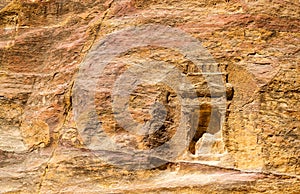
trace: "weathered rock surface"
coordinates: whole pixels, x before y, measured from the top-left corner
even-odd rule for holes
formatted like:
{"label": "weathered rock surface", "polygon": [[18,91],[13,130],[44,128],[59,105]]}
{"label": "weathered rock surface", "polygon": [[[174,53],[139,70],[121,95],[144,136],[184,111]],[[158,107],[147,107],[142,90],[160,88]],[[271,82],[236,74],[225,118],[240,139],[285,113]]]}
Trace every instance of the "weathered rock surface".
{"label": "weathered rock surface", "polygon": [[[56,193],[60,192],[115,193],[300,193],[300,56],[299,52],[300,34],[300,1],[228,0],[188,0],[184,1],[128,0],[99,0],[95,1],[59,0],[38,0],[14,1],[0,0],[0,193]],[[162,44],[177,45],[184,44],[172,37],[155,38],[157,45],[145,45],[127,50],[111,60],[99,76],[96,84],[82,81],[85,90],[76,90],[78,77],[84,63],[98,64],[97,58],[90,57],[100,55],[95,47],[124,41],[131,35],[109,39],[105,38],[108,34],[136,26],[142,26],[148,24],[157,24],[179,29],[200,41],[215,61],[206,66],[217,77],[206,77],[203,67],[197,66],[184,54],[173,48],[156,46]],[[130,122],[118,122],[117,117],[126,111],[114,106],[114,101],[124,94],[124,89],[137,82],[122,82],[121,74],[128,73],[133,76],[147,77],[149,83],[141,83],[130,93],[129,102],[119,102],[127,106],[132,119],[138,124],[132,134],[125,129],[132,127]],[[164,83],[156,83],[161,72],[169,76],[170,84],[184,81],[174,76],[178,69],[193,87],[185,86],[181,93]],[[78,106],[83,111],[88,108],[89,98],[84,96],[88,92],[89,84],[95,85],[94,112],[78,117]],[[138,150],[146,153],[168,143],[174,137],[183,145],[170,144],[170,149],[164,149],[161,153],[147,158],[140,157]],[[178,157],[167,160],[163,156],[178,151],[182,151]],[[152,66],[144,72],[138,68],[159,63],[162,67]],[[222,78],[223,84],[210,85],[210,81]],[[227,98],[225,110],[221,105],[223,94]],[[182,136],[176,136],[178,127],[183,125]],[[110,138],[110,142],[100,141],[103,134]],[[190,112],[195,105],[200,106],[199,112]],[[119,79],[120,87],[113,94],[115,84]],[[112,149],[111,144],[119,145],[122,151]],[[142,169],[134,169],[138,158]],[[143,162],[153,165],[151,169],[142,166]],[[163,68],[165,64],[174,67],[174,69]],[[203,53],[201,60],[205,61],[207,56]],[[130,68],[135,70],[134,74],[129,73]],[[106,160],[115,161],[114,166]],[[101,131],[94,130],[101,126]],[[92,119],[98,121],[88,123]]]}

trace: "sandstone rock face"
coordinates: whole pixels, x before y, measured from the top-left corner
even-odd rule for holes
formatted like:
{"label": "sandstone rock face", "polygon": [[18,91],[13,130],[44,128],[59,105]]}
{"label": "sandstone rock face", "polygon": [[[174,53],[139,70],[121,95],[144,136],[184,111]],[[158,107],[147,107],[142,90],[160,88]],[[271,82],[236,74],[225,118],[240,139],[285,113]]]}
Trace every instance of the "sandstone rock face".
{"label": "sandstone rock face", "polygon": [[299,52],[300,34],[300,1],[227,0],[188,0],[184,1],[132,0],[99,0],[95,1],[59,0],[38,0],[14,1],[0,0],[0,193],[56,193],[60,192],[109,193],[249,193],[300,193],[300,56]]}

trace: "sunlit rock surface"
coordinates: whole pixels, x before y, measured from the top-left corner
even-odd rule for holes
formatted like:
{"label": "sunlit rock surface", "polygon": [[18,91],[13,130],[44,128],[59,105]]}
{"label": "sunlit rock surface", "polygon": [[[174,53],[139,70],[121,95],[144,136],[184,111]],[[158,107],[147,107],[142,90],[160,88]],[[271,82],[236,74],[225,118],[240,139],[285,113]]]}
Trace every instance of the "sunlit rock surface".
{"label": "sunlit rock surface", "polygon": [[[0,0],[0,193],[7,193],[170,193],[300,193],[300,56],[299,52],[300,34],[300,1],[228,0],[185,0],[160,1],[156,0],[108,0],[90,1],[64,0],[37,0],[17,1]],[[149,25],[162,25],[174,31],[165,37],[155,37],[155,32],[144,36],[141,42],[153,38],[154,45],[149,44],[126,50],[110,60],[95,83],[90,83],[87,76],[85,82],[77,82],[79,78],[85,80],[81,73],[85,64],[93,67],[103,61],[97,61],[103,45],[116,43],[130,38],[131,34],[116,37],[112,34],[129,28],[134,29]],[[114,104],[127,91],[123,88],[129,88],[136,83],[140,75],[149,82],[137,84],[128,96],[128,102],[119,101],[126,107],[132,118],[138,125],[131,131],[127,131],[134,125],[121,119],[124,111]],[[190,51],[186,54],[175,48],[184,48],[177,35],[182,32],[200,42],[203,49]],[[175,136],[174,145],[170,142],[170,149],[166,146],[159,154],[148,157],[139,156],[137,150],[147,152],[168,144]],[[189,52],[202,53],[199,59],[209,61],[209,66],[198,66],[189,58]],[[85,95],[91,85],[95,85],[92,101]],[[168,74],[168,84],[154,82]],[[183,82],[188,82],[177,90],[169,85]],[[88,103],[92,103],[96,111],[84,113],[88,107]],[[131,75],[130,82],[123,81],[121,75]],[[158,45],[174,45],[173,49]],[[111,141],[102,141],[103,134]],[[206,59],[209,52],[213,62]],[[178,79],[177,72],[186,79]],[[226,96],[225,108],[221,105]],[[205,72],[211,72],[210,78],[206,76]],[[83,91],[77,88],[82,83]],[[176,157],[167,157],[174,152]],[[222,79],[222,85],[215,80]],[[119,145],[116,151],[112,145]],[[129,69],[135,70],[130,74]],[[147,66],[147,70],[140,69]]]}

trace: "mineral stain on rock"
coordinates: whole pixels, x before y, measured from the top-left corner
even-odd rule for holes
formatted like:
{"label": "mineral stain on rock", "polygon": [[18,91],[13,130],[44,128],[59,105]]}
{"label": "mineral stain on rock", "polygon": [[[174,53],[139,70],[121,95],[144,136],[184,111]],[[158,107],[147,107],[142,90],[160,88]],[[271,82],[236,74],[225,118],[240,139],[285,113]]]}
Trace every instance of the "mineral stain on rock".
{"label": "mineral stain on rock", "polygon": [[[99,0],[93,1],[61,0],[13,0],[0,0],[0,189],[1,193],[152,193],[300,193],[300,59],[299,54],[300,32],[300,1],[287,1],[237,0],[233,1],[213,0],[160,1],[156,0]],[[99,76],[94,99],[95,112],[81,117],[83,123],[93,117],[97,120],[86,129],[87,138],[80,133],[74,102],[85,106],[84,102],[74,100],[74,83],[80,71],[80,66],[95,45],[108,35],[134,26],[138,27],[149,24],[159,24],[180,30],[199,40],[216,62],[211,68],[217,68],[225,89],[212,95],[210,89],[219,90],[219,85],[211,85],[202,70],[178,50],[150,45],[130,49],[114,58]],[[143,127],[144,133],[136,134],[124,127],[128,123],[118,123],[118,113],[114,107],[114,84],[129,68],[155,63],[159,61],[177,69],[193,87],[197,96],[189,99],[190,89],[181,96],[171,87],[163,83],[141,83],[130,93],[127,105],[131,120]],[[195,117],[185,120],[186,128],[195,127],[195,133],[185,135],[187,145],[176,159],[169,160],[155,156],[146,158],[135,155],[137,150],[149,151],[169,143],[172,138],[178,137],[177,130],[183,115],[181,98],[189,104],[183,106],[198,104],[200,108]],[[226,110],[215,108],[223,91],[226,95]],[[125,153],[118,150],[98,149],[103,147],[108,148],[112,143],[133,152]],[[111,138],[111,142],[105,142],[101,145],[95,144],[103,134]],[[140,160],[141,167],[136,169],[131,165],[138,165],[132,158]],[[111,159],[122,162],[124,167],[111,163]],[[142,168],[143,161],[148,161],[153,166]],[[97,151],[90,149],[89,145],[94,145]],[[176,41],[169,37],[166,41]],[[117,38],[126,40],[127,36]],[[158,77],[153,74],[153,81]],[[82,89],[82,96],[87,93]]]}

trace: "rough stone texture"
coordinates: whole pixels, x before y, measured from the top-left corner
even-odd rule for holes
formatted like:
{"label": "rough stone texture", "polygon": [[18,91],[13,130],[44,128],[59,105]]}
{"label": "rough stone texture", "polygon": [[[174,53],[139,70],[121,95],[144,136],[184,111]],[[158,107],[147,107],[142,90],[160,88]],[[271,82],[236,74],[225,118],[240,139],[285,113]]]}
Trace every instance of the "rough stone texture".
{"label": "rough stone texture", "polygon": [[[182,1],[176,0],[167,1],[149,0],[99,0],[95,1],[59,0],[0,1],[0,189],[1,193],[55,193],[59,192],[118,193],[264,193],[300,193],[300,64],[299,44],[300,40],[300,5],[298,0],[283,1],[279,0],[268,1],[262,0],[211,0],[207,1],[191,0]],[[96,93],[97,112],[106,132],[119,144],[134,149],[150,149],[166,142],[173,135],[179,120],[179,99],[175,92],[164,85],[141,85],[134,91],[130,105],[131,116],[138,122],[143,123],[152,119],[149,113],[151,102],[156,101],[165,105],[167,114],[163,129],[146,137],[134,136],[126,133],[114,120],[110,106],[111,100],[110,92],[112,84],[128,65],[124,61],[140,63],[147,61],[163,61],[177,67],[195,86],[201,108],[199,122],[196,132],[184,154],[176,160],[151,170],[132,170],[116,168],[100,159],[97,154],[87,149],[74,119],[73,87],[80,65],[91,48],[108,34],[132,26],[138,26],[149,23],[155,23],[179,28],[197,38],[212,55],[220,67],[226,88],[227,102],[226,119],[223,127],[214,122],[211,129],[207,129],[211,116],[218,116],[219,112],[213,112],[207,84],[193,64],[182,55],[171,49],[150,47],[132,49],[115,59],[99,80],[99,85],[104,85],[106,90]],[[101,154],[117,159],[122,153],[105,151]],[[207,130],[219,130],[223,133],[211,137]],[[200,145],[209,145],[206,154]]]}

